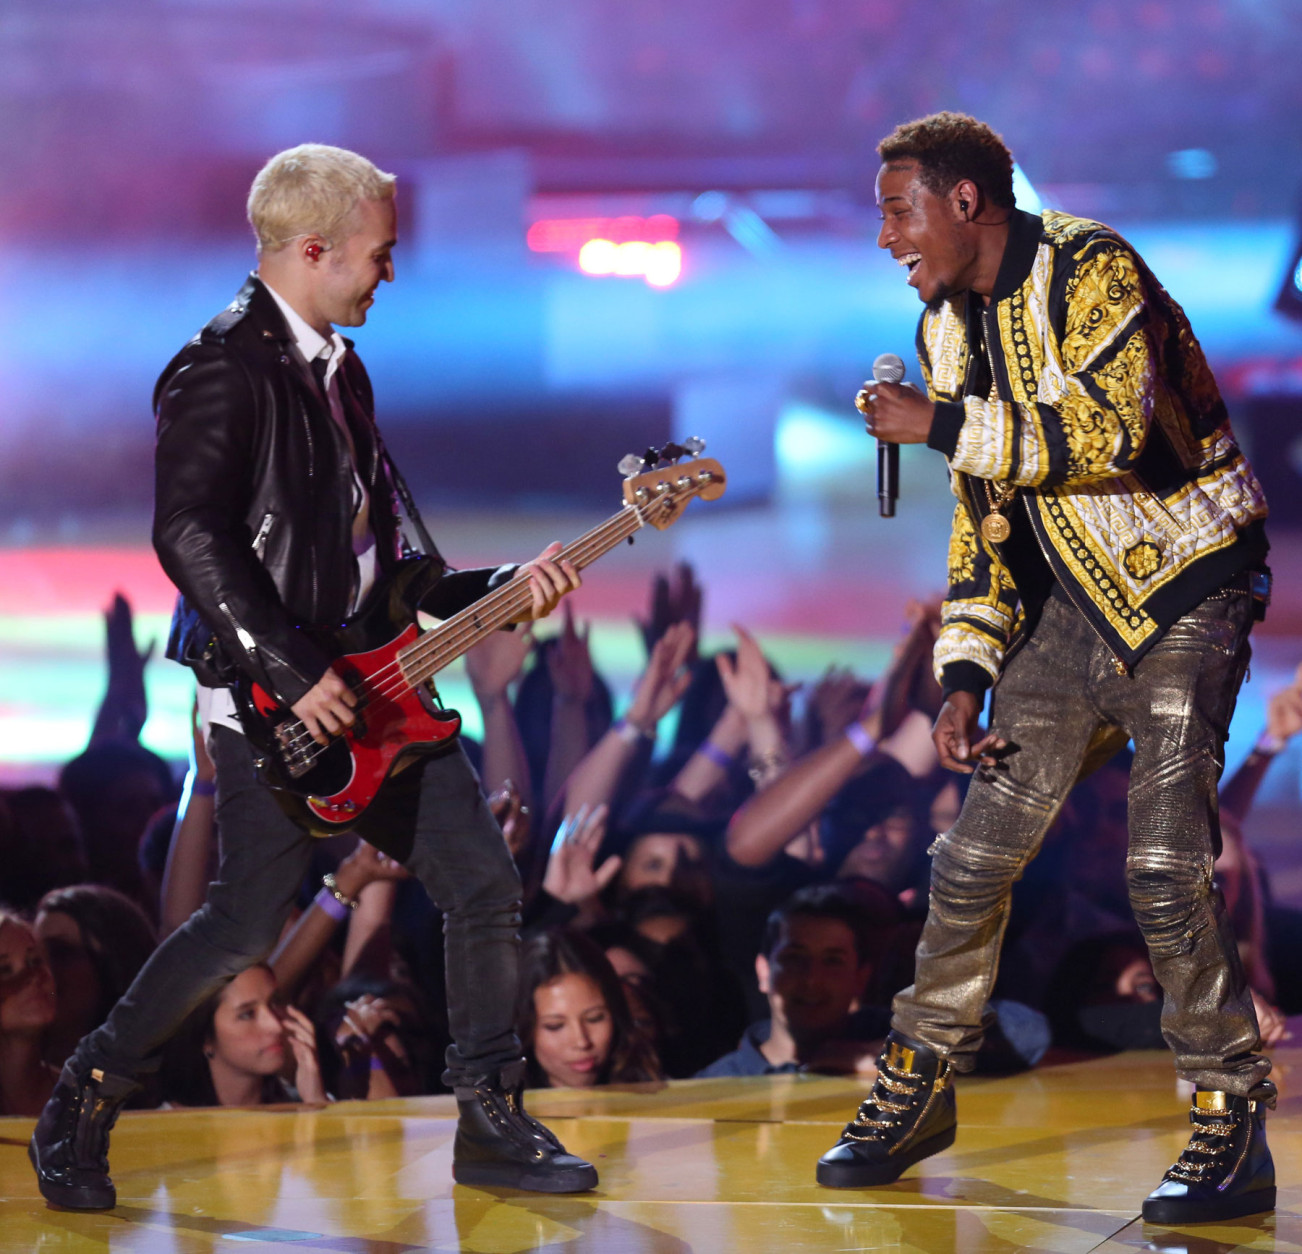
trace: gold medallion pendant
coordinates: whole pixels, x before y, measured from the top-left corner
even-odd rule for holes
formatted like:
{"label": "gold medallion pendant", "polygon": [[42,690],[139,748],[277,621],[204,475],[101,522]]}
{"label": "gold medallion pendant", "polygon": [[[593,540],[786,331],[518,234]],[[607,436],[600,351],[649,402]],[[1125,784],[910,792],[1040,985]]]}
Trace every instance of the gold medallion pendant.
{"label": "gold medallion pendant", "polygon": [[999,544],[1004,542],[1009,538],[1012,528],[1008,519],[998,512],[991,512],[982,519],[981,530],[983,537],[990,543]]}
{"label": "gold medallion pendant", "polygon": [[983,484],[989,512],[981,521],[981,532],[984,539],[990,544],[1000,544],[1008,540],[1011,534],[1012,526],[1011,521],[1000,512],[1011,503],[1017,494],[1017,487],[1009,483],[993,485],[989,480],[984,480]]}

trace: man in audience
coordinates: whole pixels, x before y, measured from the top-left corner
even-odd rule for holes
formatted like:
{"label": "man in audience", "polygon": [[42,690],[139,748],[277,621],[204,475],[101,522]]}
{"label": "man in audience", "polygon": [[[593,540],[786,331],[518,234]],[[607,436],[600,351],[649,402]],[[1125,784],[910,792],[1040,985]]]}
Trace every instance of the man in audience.
{"label": "man in audience", "polygon": [[889,1024],[889,1014],[883,1006],[855,1015],[872,970],[873,954],[880,948],[879,928],[860,905],[830,885],[802,889],[769,916],[762,952],[754,959],[759,985],[768,1000],[770,1019],[748,1026],[737,1049],[699,1071],[699,1076],[751,1076],[813,1069],[843,1072],[871,1071],[877,1047]]}

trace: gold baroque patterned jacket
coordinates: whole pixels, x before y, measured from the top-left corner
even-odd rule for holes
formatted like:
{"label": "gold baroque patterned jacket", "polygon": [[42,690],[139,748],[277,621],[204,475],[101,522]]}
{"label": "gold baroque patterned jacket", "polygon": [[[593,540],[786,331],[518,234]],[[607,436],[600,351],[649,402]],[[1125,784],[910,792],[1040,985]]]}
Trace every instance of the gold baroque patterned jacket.
{"label": "gold baroque patterned jacket", "polygon": [[[1242,570],[1264,565],[1266,503],[1259,483],[1236,444],[1223,401],[1186,316],[1124,239],[1107,226],[1051,211],[1039,217],[1016,210],[990,306],[969,292],[929,305],[918,324],[917,351],[935,413],[928,444],[946,454],[957,504],[949,548],[949,589],[934,657],[937,676],[947,688],[982,689],[996,678],[1018,627],[1031,625],[1052,582],[1046,577],[1038,601],[1013,578],[1031,564],[1047,570],[1092,624],[1123,669],[1133,666],[1175,620]],[[979,526],[1004,492],[1018,491],[1003,511],[1014,527],[1009,543],[985,540]]]}

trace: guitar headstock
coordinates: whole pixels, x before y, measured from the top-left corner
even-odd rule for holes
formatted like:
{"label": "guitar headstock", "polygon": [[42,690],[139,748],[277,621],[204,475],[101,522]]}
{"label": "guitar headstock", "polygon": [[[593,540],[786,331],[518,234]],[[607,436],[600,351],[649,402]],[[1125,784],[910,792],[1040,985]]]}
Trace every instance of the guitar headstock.
{"label": "guitar headstock", "polygon": [[651,447],[642,455],[630,454],[621,460],[618,468],[625,477],[623,492],[626,505],[640,509],[647,523],[662,530],[673,524],[694,497],[712,501],[722,495],[726,487],[726,477],[720,464],[714,459],[700,457],[706,443],[698,437],[690,437],[681,445],[670,443],[658,450]]}

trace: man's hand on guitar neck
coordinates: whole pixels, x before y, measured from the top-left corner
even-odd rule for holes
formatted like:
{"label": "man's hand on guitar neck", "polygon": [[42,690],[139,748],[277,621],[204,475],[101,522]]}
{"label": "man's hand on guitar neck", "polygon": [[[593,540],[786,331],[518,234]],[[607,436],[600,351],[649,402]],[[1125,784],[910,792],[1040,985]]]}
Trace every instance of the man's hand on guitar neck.
{"label": "man's hand on guitar neck", "polygon": [[552,560],[563,550],[561,542],[553,542],[547,546],[537,558],[520,566],[515,573],[514,578],[527,578],[531,584],[532,603],[511,621],[522,623],[544,618],[552,612],[563,597],[581,586],[580,574],[569,560],[558,562]]}
{"label": "man's hand on guitar neck", "polygon": [[338,734],[354,723],[353,709],[357,697],[335,671],[327,670],[316,684],[297,702],[291,707],[293,712],[304,724],[314,740],[321,745],[328,745],[330,736]]}

